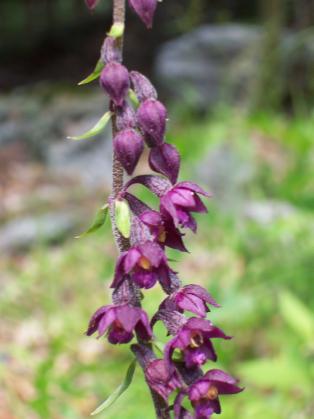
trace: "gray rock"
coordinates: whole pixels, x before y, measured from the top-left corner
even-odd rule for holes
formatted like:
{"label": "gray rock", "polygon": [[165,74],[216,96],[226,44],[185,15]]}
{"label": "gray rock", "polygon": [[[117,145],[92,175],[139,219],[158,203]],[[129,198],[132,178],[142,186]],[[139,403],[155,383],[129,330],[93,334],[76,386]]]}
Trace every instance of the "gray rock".
{"label": "gray rock", "polygon": [[[222,25],[208,25],[200,27],[175,39],[164,44],[157,55],[154,70],[156,80],[171,93],[184,99],[187,104],[203,109],[212,107],[220,101],[228,102],[243,101],[249,98],[260,65],[263,34],[261,27],[237,24],[224,24]],[[288,95],[290,92],[289,83],[295,79],[295,71],[299,70],[297,74],[300,81],[300,67],[303,71],[304,87],[308,89],[310,81],[309,69],[314,61],[314,38],[312,34],[295,33],[283,31],[279,52],[282,80]]]}
{"label": "gray rock", "polygon": [[51,212],[38,217],[25,217],[10,221],[0,229],[0,253],[15,251],[25,249],[35,244],[42,243],[53,242],[62,239],[67,234],[71,232],[78,225],[79,221],[72,212]]}

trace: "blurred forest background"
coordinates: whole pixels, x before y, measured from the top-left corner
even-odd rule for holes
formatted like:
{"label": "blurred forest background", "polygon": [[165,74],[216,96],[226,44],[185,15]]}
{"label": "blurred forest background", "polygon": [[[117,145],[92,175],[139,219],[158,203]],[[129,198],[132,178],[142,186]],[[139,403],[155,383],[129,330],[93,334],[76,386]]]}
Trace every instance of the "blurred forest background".
{"label": "blurred forest background", "polygon": [[[182,168],[179,181],[193,180],[215,195],[206,204],[210,214],[197,217],[200,232],[195,236],[187,232],[185,242],[191,253],[185,256],[169,250],[169,257],[181,260],[178,269],[185,284],[195,280],[206,288],[223,307],[209,313],[208,318],[234,338],[226,342],[217,342],[218,366],[240,379],[245,391],[239,395],[222,398],[222,419],[314,419],[314,23],[314,2],[309,0],[165,0],[158,5],[153,28],[149,30],[128,7],[124,53],[126,66],[149,76],[158,88],[160,98],[169,108],[167,141],[176,145],[182,155]],[[92,17],[83,0],[0,0],[0,415],[1,419],[84,419],[121,383],[132,356],[127,346],[111,347],[105,339],[84,336],[90,317],[98,307],[110,303],[110,284],[117,255],[109,222],[97,234],[77,240],[73,238],[88,228],[110,193],[111,147],[110,128],[87,140],[75,141],[66,138],[87,132],[107,110],[108,101],[96,82],[81,86],[76,84],[93,71],[104,38],[111,25],[111,0],[100,0]],[[140,419],[154,418],[153,409],[141,370],[137,368],[132,385],[113,406],[98,416],[107,418]],[[146,292],[143,306],[152,316],[163,296],[158,287]],[[156,209],[156,202],[147,191],[139,188],[135,191]],[[136,174],[149,172],[145,152]],[[158,324],[155,334],[165,342],[165,330]]]}

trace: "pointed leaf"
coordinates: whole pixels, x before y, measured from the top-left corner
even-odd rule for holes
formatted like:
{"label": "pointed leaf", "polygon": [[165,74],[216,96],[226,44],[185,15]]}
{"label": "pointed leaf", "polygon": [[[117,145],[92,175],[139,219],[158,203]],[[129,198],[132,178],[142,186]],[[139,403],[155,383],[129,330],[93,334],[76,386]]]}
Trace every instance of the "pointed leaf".
{"label": "pointed leaf", "polygon": [[92,81],[98,77],[99,77],[104,67],[104,65],[101,60],[102,59],[99,59],[94,70],[92,74],[91,74],[86,78],[80,82],[79,81],[78,85],[82,85],[88,83]]}
{"label": "pointed leaf", "polygon": [[115,390],[113,394],[94,411],[90,415],[95,415],[99,413],[113,404],[122,393],[128,388],[132,381],[137,359],[135,358],[131,363],[128,369],[123,383]]}
{"label": "pointed leaf", "polygon": [[104,128],[110,119],[112,115],[112,112],[108,111],[103,116],[91,130],[81,136],[77,137],[66,137],[75,140],[79,140],[93,136],[101,132]]}
{"label": "pointed leaf", "polygon": [[140,102],[138,101],[137,96],[136,96],[134,91],[131,89],[129,89],[128,93],[131,101],[134,105],[135,106],[138,108],[140,106]]}
{"label": "pointed leaf", "polygon": [[103,206],[97,215],[97,216],[94,223],[93,224],[85,233],[79,236],[74,237],[76,238],[81,238],[93,233],[100,229],[105,222],[109,208],[109,205],[107,204],[104,206]]}
{"label": "pointed leaf", "polygon": [[167,258],[167,261],[174,262],[180,262],[178,260],[172,259],[171,258]]}
{"label": "pointed leaf", "polygon": [[115,217],[116,225],[121,234],[126,238],[129,238],[130,234],[130,212],[129,207],[126,201],[122,200],[124,201],[116,201],[115,204]]}
{"label": "pointed leaf", "polygon": [[306,305],[291,293],[287,290],[283,290],[279,296],[279,309],[281,314],[284,319],[295,332],[297,334],[307,342],[309,343],[314,341],[314,315]]}
{"label": "pointed leaf", "polygon": [[124,32],[124,23],[118,22],[117,22],[112,25],[110,31],[106,34],[111,37],[118,38],[122,36]]}

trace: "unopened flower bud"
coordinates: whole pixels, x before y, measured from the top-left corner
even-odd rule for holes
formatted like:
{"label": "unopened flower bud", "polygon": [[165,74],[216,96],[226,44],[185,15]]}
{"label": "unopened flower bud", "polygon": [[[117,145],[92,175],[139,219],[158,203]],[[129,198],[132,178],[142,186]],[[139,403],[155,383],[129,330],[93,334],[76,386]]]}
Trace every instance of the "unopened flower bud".
{"label": "unopened flower bud", "polygon": [[150,100],[143,103],[139,108],[137,112],[137,119],[139,127],[146,133],[149,134],[156,142],[159,146],[163,141],[166,128],[166,123],[167,111],[164,105],[160,102],[156,100]]}
{"label": "unopened flower bud", "polygon": [[91,12],[92,14],[93,12],[93,10],[95,6],[96,6],[99,1],[100,0],[85,0],[85,2],[89,8]]}
{"label": "unopened flower bud", "polygon": [[119,131],[129,129],[135,129],[137,124],[136,122],[136,118],[135,113],[130,105],[125,101],[124,100],[122,106],[117,107],[116,110],[116,124]]}
{"label": "unopened flower bud", "polygon": [[133,172],[137,164],[144,147],[144,142],[142,136],[136,131],[132,129],[128,129],[120,132],[115,136],[113,146],[114,144],[114,151],[118,159],[123,167],[126,171],[128,175],[132,175]]}
{"label": "unopened flower bud", "polygon": [[101,49],[101,60],[104,65],[106,65],[114,61],[120,63],[122,62],[122,55],[117,45],[117,43],[116,38],[111,37],[107,36],[105,40]]}
{"label": "unopened flower bud", "polygon": [[129,0],[130,7],[134,10],[143,21],[149,29],[150,27],[151,29],[153,20],[155,10],[157,6],[157,0]]}
{"label": "unopened flower bud", "polygon": [[151,99],[156,100],[157,98],[157,93],[154,87],[149,80],[149,79],[139,72],[133,71],[130,74],[130,78],[133,85],[134,91],[137,98],[140,103],[142,103],[146,101]]}
{"label": "unopened flower bud", "polygon": [[103,90],[109,97],[117,106],[121,106],[130,86],[128,71],[124,66],[116,62],[111,62],[104,68],[101,74],[100,79],[100,84]]}
{"label": "unopened flower bud", "polygon": [[149,157],[149,164],[151,169],[156,172],[164,175],[170,180],[173,185],[177,182],[180,166],[180,156],[175,146],[171,144],[167,143],[163,143],[159,146],[155,147],[151,149]]}

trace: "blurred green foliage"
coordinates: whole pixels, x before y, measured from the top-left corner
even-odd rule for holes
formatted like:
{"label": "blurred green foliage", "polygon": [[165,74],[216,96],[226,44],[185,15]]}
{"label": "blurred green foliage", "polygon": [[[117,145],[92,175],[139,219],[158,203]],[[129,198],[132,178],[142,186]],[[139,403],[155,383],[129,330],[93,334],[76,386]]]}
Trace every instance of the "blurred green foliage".
{"label": "blurred green foliage", "polygon": [[[214,341],[218,356],[218,365],[208,362],[204,368],[221,368],[240,379],[245,391],[239,395],[221,397],[222,409],[221,419],[310,419],[314,417],[314,284],[314,184],[313,145],[314,117],[290,119],[279,115],[258,114],[247,116],[224,109],[200,122],[174,111],[167,140],[174,143],[182,154],[183,165],[180,180],[195,178],[205,157],[213,154],[218,149],[229,149],[242,165],[252,165],[254,170],[237,189],[238,200],[225,207],[216,197],[206,202],[210,214],[198,216],[199,230],[197,236],[187,233],[185,243],[192,254],[182,255],[175,251],[168,251],[169,258],[180,259],[178,269],[184,283],[196,282],[205,287],[222,306],[208,314],[208,318],[234,338],[230,341]],[[4,395],[15,418],[66,419],[81,419],[86,417],[121,384],[133,356],[127,346],[111,346],[103,339],[83,336],[90,317],[101,305],[110,303],[110,285],[117,254],[108,222],[94,235],[51,248],[41,247],[24,256],[2,258],[0,263],[4,273],[0,304],[2,313],[2,342],[0,370]],[[140,419],[154,418],[153,406],[141,370],[137,366],[132,384],[117,402],[98,416],[107,418]],[[244,209],[247,202],[281,202],[290,209],[266,221],[246,214]],[[157,287],[144,293],[143,307],[152,315],[163,297],[161,289]],[[164,326],[157,323],[155,333],[161,341],[166,341]],[[144,188],[138,188],[138,196],[152,199]],[[201,182],[205,188],[208,179],[203,178]],[[105,203],[100,198],[96,209]]]}

